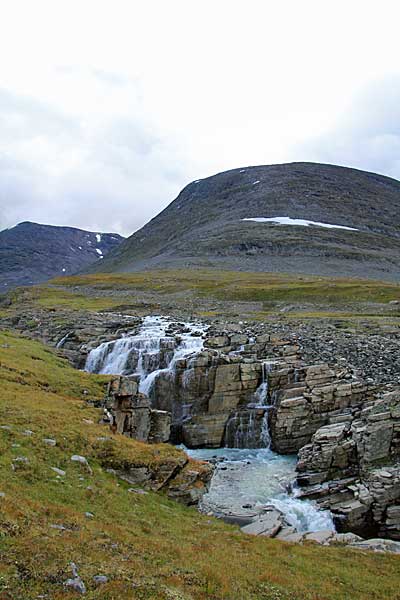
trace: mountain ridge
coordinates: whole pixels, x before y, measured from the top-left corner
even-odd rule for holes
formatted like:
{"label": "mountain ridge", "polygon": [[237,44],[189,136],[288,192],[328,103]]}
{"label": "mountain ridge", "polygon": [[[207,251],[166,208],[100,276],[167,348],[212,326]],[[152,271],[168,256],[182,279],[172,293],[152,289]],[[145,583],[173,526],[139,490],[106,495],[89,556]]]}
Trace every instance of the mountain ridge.
{"label": "mountain ridge", "polygon": [[[130,272],[153,269],[211,267],[230,270],[292,272],[325,275],[359,276],[382,279],[398,280],[400,269],[400,182],[386,176],[341,166],[312,163],[297,162],[283,164],[237,168],[189,183],[167,207],[127,239],[101,263],[88,267],[87,272]],[[247,221],[242,219],[287,217],[331,224],[356,229],[357,232],[311,226],[307,227]]]}
{"label": "mountain ridge", "polygon": [[4,292],[18,285],[30,285],[43,282],[57,275],[70,275],[83,268],[94,261],[98,261],[123,240],[122,236],[116,233],[91,232],[73,227],[45,225],[28,221],[23,221],[15,226],[4,230],[0,232],[0,292]]}

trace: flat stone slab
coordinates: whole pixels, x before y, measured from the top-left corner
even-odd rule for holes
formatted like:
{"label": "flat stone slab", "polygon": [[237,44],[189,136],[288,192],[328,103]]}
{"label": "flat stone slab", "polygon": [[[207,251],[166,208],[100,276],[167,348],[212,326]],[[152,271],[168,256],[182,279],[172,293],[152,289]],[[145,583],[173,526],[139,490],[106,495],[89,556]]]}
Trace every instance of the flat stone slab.
{"label": "flat stone slab", "polygon": [[304,540],[311,541],[313,541],[319,544],[328,544],[332,537],[334,536],[335,532],[332,530],[319,530],[321,531],[309,532],[304,535]]}
{"label": "flat stone slab", "polygon": [[278,533],[282,526],[282,515],[278,510],[273,510],[261,515],[255,520],[251,523],[241,528],[241,532],[251,535],[273,537]]}
{"label": "flat stone slab", "polygon": [[303,542],[304,534],[300,533],[293,533],[281,537],[279,538],[281,541],[293,543],[299,543]]}
{"label": "flat stone slab", "polygon": [[329,543],[332,544],[338,543],[339,544],[351,544],[356,542],[360,542],[364,541],[362,537],[350,532],[346,532],[348,533],[335,533],[331,539],[330,539]]}
{"label": "flat stone slab", "polygon": [[377,552],[387,552],[396,553],[400,554],[400,542],[395,541],[386,539],[379,538],[370,539],[356,542],[350,544],[350,547],[355,548],[362,550],[371,550]]}

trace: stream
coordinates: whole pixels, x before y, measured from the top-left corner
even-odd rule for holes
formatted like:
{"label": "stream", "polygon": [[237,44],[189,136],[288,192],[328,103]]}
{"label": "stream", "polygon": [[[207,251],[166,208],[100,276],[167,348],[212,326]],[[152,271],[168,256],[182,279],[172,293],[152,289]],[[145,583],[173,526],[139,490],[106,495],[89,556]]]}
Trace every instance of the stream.
{"label": "stream", "polygon": [[[265,505],[272,505],[284,513],[286,521],[300,531],[315,531],[335,528],[329,511],[320,511],[313,502],[297,498],[294,485],[296,457],[278,454],[269,449],[270,440],[267,414],[268,406],[266,401],[268,390],[266,374],[254,396],[252,407],[265,409],[265,416],[257,444],[248,439],[248,445],[265,447],[251,448],[184,449],[190,457],[216,462],[216,468],[208,493],[203,497],[200,507],[201,511],[221,517],[231,516],[233,520],[238,522],[258,513]],[[144,318],[143,323],[138,333],[125,336],[117,340],[103,343],[89,353],[85,368],[89,372],[135,376],[139,382],[139,391],[151,397],[156,379],[162,374],[173,374],[177,360],[198,354],[202,349],[207,327],[198,323],[177,323],[165,317],[149,316]],[[236,428],[230,438],[238,445],[246,444],[247,438],[242,435],[240,419],[234,414],[228,419],[227,428]],[[269,370],[267,364],[263,371]]]}

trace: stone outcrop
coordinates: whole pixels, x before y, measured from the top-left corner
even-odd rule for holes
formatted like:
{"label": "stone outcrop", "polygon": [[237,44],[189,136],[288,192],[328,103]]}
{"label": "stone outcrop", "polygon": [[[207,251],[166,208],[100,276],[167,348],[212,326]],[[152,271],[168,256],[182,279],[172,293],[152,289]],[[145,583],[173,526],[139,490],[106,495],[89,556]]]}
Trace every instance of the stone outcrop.
{"label": "stone outcrop", "polygon": [[208,331],[206,339],[204,344],[206,348],[214,349],[226,354],[233,352],[239,353],[243,356],[249,356],[260,359],[277,359],[282,358],[289,364],[297,364],[300,359],[300,347],[295,341],[265,332],[265,328],[261,328],[257,326],[249,328],[245,328],[237,324],[231,323],[222,328],[211,326]]}
{"label": "stone outcrop", "polygon": [[188,447],[219,447],[224,444],[225,429],[230,418],[238,411],[242,411],[245,419],[248,405],[254,401],[254,395],[262,379],[262,364],[255,359],[224,355],[214,350],[205,350],[192,358],[177,360],[174,372],[162,373],[156,378],[153,394],[153,405],[159,409],[171,411],[173,421],[173,436],[175,441],[183,441]]}
{"label": "stone outcrop", "polygon": [[311,442],[300,450],[297,468],[299,485],[303,487],[303,496],[316,499],[322,507],[330,509],[335,516],[337,527],[343,531],[365,532],[394,539],[400,539],[400,450],[399,440],[400,430],[400,390],[396,390],[383,394],[378,394],[357,416],[346,412],[347,421],[322,427],[314,435]]}
{"label": "stone outcrop", "polygon": [[285,521],[283,513],[272,506],[268,507],[264,507],[262,512],[253,520],[248,524],[241,527],[241,531],[247,534],[259,536],[274,537],[281,531],[283,527],[288,527],[288,525]]}
{"label": "stone outcrop", "polygon": [[138,392],[138,385],[136,381],[130,378],[119,376],[114,378],[110,381],[107,393],[107,403],[109,407],[112,421],[111,425],[117,433],[123,434],[141,441],[152,443],[157,443],[166,442],[170,439],[171,419],[171,414],[165,411],[156,410],[151,408],[151,403],[148,397]]}
{"label": "stone outcrop", "polygon": [[298,531],[286,521],[282,512],[272,506],[267,506],[249,522],[241,527],[241,531],[246,534],[250,535],[275,538],[281,541],[301,544],[310,542],[326,546],[341,546],[345,545],[355,549],[366,550],[371,550],[377,552],[390,552],[400,554],[400,542],[390,540],[383,538],[364,539],[359,535],[352,533],[338,533],[331,529],[304,532]]}
{"label": "stone outcrop", "polygon": [[342,368],[334,369],[325,364],[297,368],[289,367],[272,371],[269,375],[269,390],[272,406],[270,422],[271,426],[271,436],[273,449],[280,453],[293,453],[299,451],[305,444],[309,443],[314,433],[321,427],[327,424],[350,420],[359,415],[365,404],[373,399],[374,388],[355,378],[349,369]]}

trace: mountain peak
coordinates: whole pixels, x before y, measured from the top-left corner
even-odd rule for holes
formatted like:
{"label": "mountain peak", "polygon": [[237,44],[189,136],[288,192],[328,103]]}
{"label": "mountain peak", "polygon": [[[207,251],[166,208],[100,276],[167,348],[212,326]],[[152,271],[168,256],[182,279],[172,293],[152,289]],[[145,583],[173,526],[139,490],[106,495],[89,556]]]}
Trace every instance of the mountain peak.
{"label": "mountain peak", "polygon": [[189,183],[169,206],[142,228],[127,239],[100,264],[91,265],[89,271],[136,271],[150,269],[210,267],[221,269],[251,271],[271,271],[397,279],[400,268],[400,182],[385,176],[340,166],[316,163],[299,162],[293,163],[244,167],[230,170]]}
{"label": "mountain peak", "polygon": [[4,292],[17,285],[30,285],[45,281],[55,276],[70,275],[93,263],[101,260],[124,239],[117,233],[96,233],[70,227],[46,225],[28,221],[24,221],[11,228],[0,232],[0,292]]}

